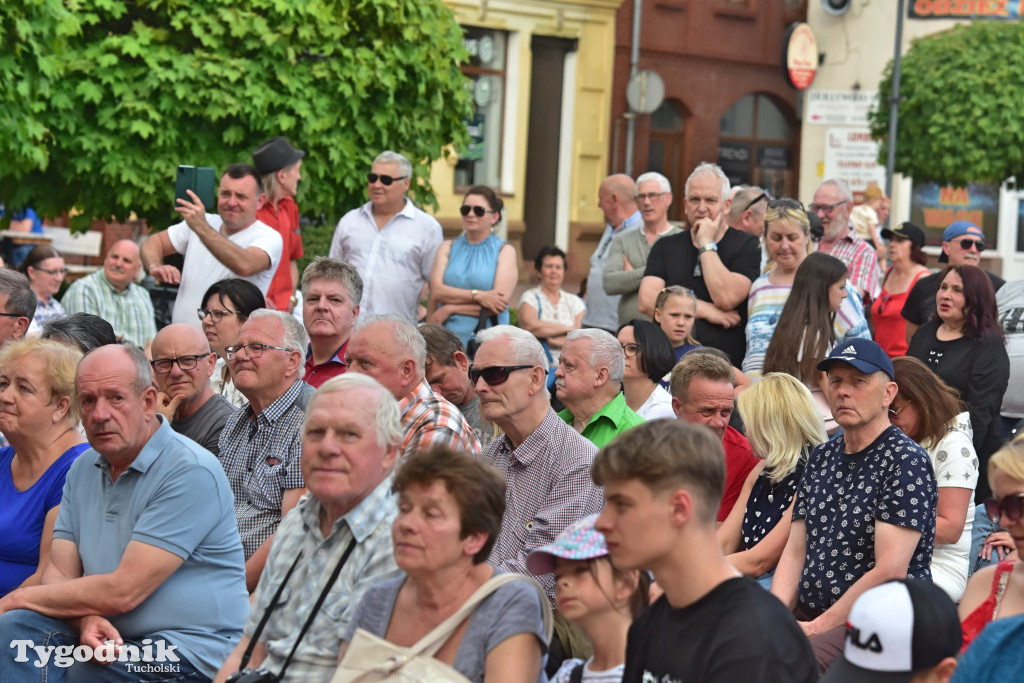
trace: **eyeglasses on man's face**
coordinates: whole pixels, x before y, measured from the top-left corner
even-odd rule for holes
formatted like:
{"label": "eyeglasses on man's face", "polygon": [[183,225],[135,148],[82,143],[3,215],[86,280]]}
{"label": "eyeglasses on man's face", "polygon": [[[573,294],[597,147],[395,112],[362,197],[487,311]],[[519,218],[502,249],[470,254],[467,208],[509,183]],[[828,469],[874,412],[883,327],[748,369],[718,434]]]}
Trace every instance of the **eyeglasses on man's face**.
{"label": "eyeglasses on man's face", "polygon": [[664,196],[668,194],[668,192],[655,192],[651,193],[636,194],[635,197],[636,201],[640,202],[651,201],[658,197]]}
{"label": "eyeglasses on man's face", "polygon": [[252,343],[248,344],[230,346],[225,348],[225,354],[228,360],[236,360],[243,349],[250,359],[256,359],[261,358],[265,350],[279,350],[289,352],[294,350],[289,347],[284,347],[258,343]]}
{"label": "eyeglasses on man's face", "polygon": [[186,355],[174,358],[155,359],[150,363],[156,373],[163,374],[169,374],[176,363],[183,372],[195,369],[198,365],[200,360],[208,357],[211,354],[194,354],[192,355]]}
{"label": "eyeglasses on man's face", "polygon": [[469,371],[469,376],[472,382],[475,386],[481,377],[488,386],[496,386],[505,383],[509,378],[511,372],[535,367],[531,365],[515,365],[511,366],[490,366],[478,369],[471,367]]}
{"label": "eyeglasses on man's face", "polygon": [[848,200],[842,200],[832,204],[827,204],[813,203],[808,206],[808,209],[812,212],[819,213],[828,216],[832,215],[835,210],[840,206],[848,203]]}
{"label": "eyeglasses on man's face", "polygon": [[371,172],[367,174],[368,184],[373,184],[379,180],[383,185],[388,186],[392,185],[393,182],[407,178],[407,176],[403,176],[393,177],[389,175],[381,174]]}

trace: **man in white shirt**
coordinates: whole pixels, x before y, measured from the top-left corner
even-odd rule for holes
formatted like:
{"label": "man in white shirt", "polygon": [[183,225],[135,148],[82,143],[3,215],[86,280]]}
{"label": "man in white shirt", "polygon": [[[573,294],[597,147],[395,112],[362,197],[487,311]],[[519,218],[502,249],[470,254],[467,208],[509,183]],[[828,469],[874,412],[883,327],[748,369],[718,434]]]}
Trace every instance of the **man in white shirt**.
{"label": "man in white shirt", "polygon": [[436,252],[443,239],[441,225],[432,217],[416,207],[406,196],[412,175],[412,165],[403,155],[387,150],[375,158],[368,177],[369,202],[348,212],[338,223],[329,252],[330,257],[347,262],[356,267],[364,285],[360,308],[361,315],[368,317],[384,314],[398,313],[414,323],[419,319],[419,301],[430,276]]}
{"label": "man in white shirt", "polygon": [[[256,219],[257,210],[264,199],[257,170],[248,164],[234,164],[228,168],[220,179],[217,214],[209,214],[196,194],[188,191],[191,201],[178,198],[177,210],[185,220],[149,237],[142,245],[142,261],[148,273],[163,283],[180,285],[172,316],[172,323],[186,322],[199,326],[195,311],[202,306],[202,296],[209,286],[223,279],[237,277],[250,281],[265,294],[282,255],[283,241],[277,231]],[[163,259],[174,253],[184,254],[183,270],[163,263]]]}

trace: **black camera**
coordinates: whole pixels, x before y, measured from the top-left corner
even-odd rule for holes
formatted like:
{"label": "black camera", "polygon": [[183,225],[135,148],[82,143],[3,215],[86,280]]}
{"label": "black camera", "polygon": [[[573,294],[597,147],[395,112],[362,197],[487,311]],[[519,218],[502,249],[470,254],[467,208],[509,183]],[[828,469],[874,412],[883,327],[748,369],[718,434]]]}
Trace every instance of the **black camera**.
{"label": "black camera", "polygon": [[236,672],[227,679],[227,683],[278,683],[279,679],[277,675],[265,669],[248,669],[248,668]]}

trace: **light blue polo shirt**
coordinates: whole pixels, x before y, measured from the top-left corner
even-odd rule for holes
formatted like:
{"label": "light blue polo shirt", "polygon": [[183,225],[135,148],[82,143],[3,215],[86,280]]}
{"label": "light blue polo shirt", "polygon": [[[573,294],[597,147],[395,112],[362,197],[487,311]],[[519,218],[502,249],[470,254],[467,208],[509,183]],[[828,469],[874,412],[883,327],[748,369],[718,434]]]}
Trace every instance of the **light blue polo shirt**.
{"label": "light blue polo shirt", "polygon": [[127,470],[113,483],[108,461],[92,448],[82,454],[68,472],[53,537],[75,542],[87,576],[114,572],[130,540],[139,541],[178,555],[185,562],[141,604],[130,612],[107,617],[125,639],[165,638],[200,671],[212,678],[239,640],[250,607],[245,582],[243,554],[233,510],[233,495],[218,459],[193,441],[174,432],[160,415],[160,426]]}

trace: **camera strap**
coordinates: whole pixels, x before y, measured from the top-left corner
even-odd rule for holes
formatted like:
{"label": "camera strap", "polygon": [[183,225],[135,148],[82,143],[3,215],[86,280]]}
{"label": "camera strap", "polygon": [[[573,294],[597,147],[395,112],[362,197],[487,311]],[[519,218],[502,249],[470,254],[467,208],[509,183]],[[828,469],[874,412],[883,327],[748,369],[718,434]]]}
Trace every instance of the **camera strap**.
{"label": "camera strap", "polygon": [[356,543],[354,535],[350,542],[323,588],[316,602],[313,606],[295,642],[278,675],[278,680],[283,680],[285,672],[291,661],[302,639],[312,623],[316,615],[323,603],[328,593],[339,575],[341,570],[355,547]]}
{"label": "camera strap", "polygon": [[238,671],[241,671],[246,668],[256,644],[268,620],[270,615],[276,607],[284,588],[302,556],[301,550],[296,557],[274,595],[271,601],[260,620],[243,654]]}

